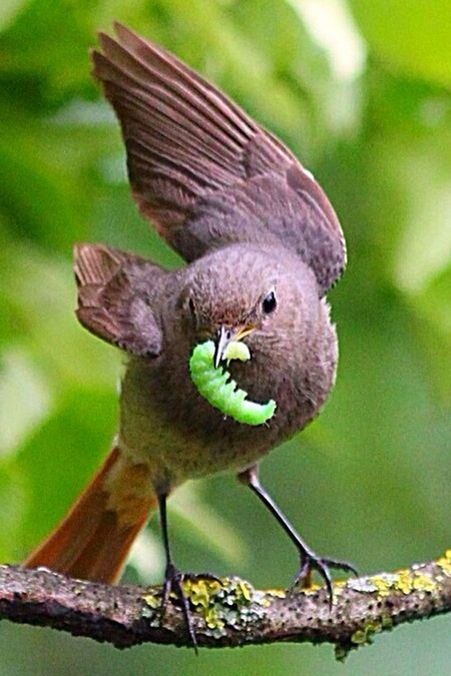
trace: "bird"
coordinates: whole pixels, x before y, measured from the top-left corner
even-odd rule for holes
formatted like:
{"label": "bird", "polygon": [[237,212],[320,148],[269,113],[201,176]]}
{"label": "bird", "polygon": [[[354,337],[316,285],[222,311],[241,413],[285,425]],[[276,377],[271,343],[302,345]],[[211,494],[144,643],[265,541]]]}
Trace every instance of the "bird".
{"label": "bird", "polygon": [[[187,264],[171,272],[142,257],[101,244],[79,243],[74,250],[74,270],[78,293],[76,317],[89,332],[126,353],[126,367],[121,381],[118,434],[105,461],[61,523],[27,559],[25,567],[44,566],[73,577],[106,583],[118,581],[132,544],[153,511],[159,510],[166,563],[162,602],[163,611],[172,590],[181,604],[191,641],[196,642],[182,585],[185,576],[173,562],[168,531],[167,498],[185,481],[228,471],[249,487],[274,516],[297,549],[300,560],[296,581],[306,581],[315,569],[323,579],[332,599],[331,568],[354,572],[352,565],[317,555],[301,537],[259,480],[259,463],[269,451],[316,419],[334,385],[338,358],[337,337],[326,296],[346,267],[346,247],[339,219],[319,183],[282,142],[258,124],[222,92],[166,50],[116,22],[114,36],[99,32],[99,46],[91,51],[94,76],[118,118],[125,147],[131,192],[140,212]],[[233,379],[257,402],[276,401],[275,415],[263,425],[242,424],[213,407],[195,387],[189,373],[189,359],[195,346],[208,339],[215,343],[215,366],[220,366],[230,341],[244,341],[252,358],[227,364]]]}

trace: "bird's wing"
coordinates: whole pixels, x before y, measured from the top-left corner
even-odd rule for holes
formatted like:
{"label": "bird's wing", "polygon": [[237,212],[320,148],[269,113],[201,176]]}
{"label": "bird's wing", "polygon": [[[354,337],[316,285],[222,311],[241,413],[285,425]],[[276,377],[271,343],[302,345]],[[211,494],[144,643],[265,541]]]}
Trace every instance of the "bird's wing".
{"label": "bird's wing", "polygon": [[78,305],[76,314],[81,324],[91,332],[107,342],[135,355],[156,357],[160,354],[162,347],[162,335],[152,307],[152,298],[155,287],[165,273],[157,266],[139,257],[102,245],[80,244],[75,247],[74,254],[75,259],[74,270],[78,288]]}
{"label": "bird's wing", "polygon": [[189,262],[212,248],[236,241],[279,241],[296,253],[314,270],[322,295],[339,277],[346,263],[345,245],[339,222],[323,190],[283,144],[259,126],[225,95],[164,49],[142,38],[123,26],[116,24],[116,39],[100,33],[101,50],[93,50],[94,75],[100,82],[120,121],[127,152],[128,171],[133,193],[141,212],[155,223],[159,233]]}

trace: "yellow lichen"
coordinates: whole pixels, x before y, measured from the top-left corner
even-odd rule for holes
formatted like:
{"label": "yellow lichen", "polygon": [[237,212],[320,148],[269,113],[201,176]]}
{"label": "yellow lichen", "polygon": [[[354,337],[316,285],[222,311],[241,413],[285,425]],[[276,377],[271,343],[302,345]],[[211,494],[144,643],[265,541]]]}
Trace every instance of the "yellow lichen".
{"label": "yellow lichen", "polygon": [[161,603],[161,600],[155,595],[151,593],[149,593],[144,596],[143,595],[143,599],[147,605],[148,606],[153,609],[155,609],[159,607]]}
{"label": "yellow lichen", "polygon": [[370,578],[371,583],[374,585],[375,589],[380,597],[385,597],[389,595],[392,588],[393,581],[391,578],[395,576],[389,576],[383,575],[385,576],[374,576]]}
{"label": "yellow lichen", "polygon": [[417,572],[406,569],[400,569],[397,573],[391,574],[383,574],[369,578],[369,582],[374,585],[374,591],[377,591],[379,597],[388,597],[392,591],[397,591],[406,595],[414,591],[430,593],[436,590],[436,583],[434,579],[430,574]]}
{"label": "yellow lichen", "polygon": [[271,602],[268,598],[264,597],[258,601],[258,603],[259,605],[265,608],[267,608],[271,606]]}
{"label": "yellow lichen", "polygon": [[356,631],[351,635],[351,639],[352,643],[359,645],[366,643],[366,634],[364,630],[360,629]]}
{"label": "yellow lichen", "polygon": [[187,578],[182,581],[183,592],[194,606],[200,606],[204,608],[208,608],[211,602],[211,599],[222,589],[221,584],[219,581],[200,578],[197,579]]}
{"label": "yellow lichen", "polygon": [[183,580],[182,585],[183,592],[196,612],[203,617],[207,630],[212,635],[218,637],[222,635],[226,625],[243,628],[249,622],[254,622],[264,614],[264,608],[271,604],[271,595],[283,596],[284,592],[273,590],[269,592],[257,591],[246,581],[236,578],[224,578],[220,580],[205,578],[196,578],[188,577]]}
{"label": "yellow lichen", "polygon": [[364,623],[363,627],[355,631],[351,636],[351,642],[356,645],[363,645],[372,642],[373,637],[375,633],[381,632],[383,627],[382,621],[376,620],[371,620]]}
{"label": "yellow lichen", "polygon": [[246,601],[251,602],[253,589],[252,588],[247,582],[240,580],[238,583],[238,587],[242,595]]}
{"label": "yellow lichen", "polygon": [[284,590],[278,589],[270,589],[265,591],[266,595],[275,597],[280,598],[285,598],[287,594],[288,593]]}
{"label": "yellow lichen", "polygon": [[437,564],[447,576],[451,576],[451,549],[448,549],[444,554],[444,555],[437,560]]}
{"label": "yellow lichen", "polygon": [[409,570],[400,570],[397,574],[397,578],[393,585],[394,589],[400,591],[404,594],[408,594],[412,591],[413,587],[413,578]]}
{"label": "yellow lichen", "polygon": [[437,589],[437,585],[435,581],[430,574],[424,574],[416,573],[413,579],[412,587],[416,591],[432,592]]}
{"label": "yellow lichen", "polygon": [[321,586],[315,583],[311,583],[308,587],[300,587],[299,591],[306,595],[310,595],[315,594],[320,588],[321,590]]}
{"label": "yellow lichen", "polygon": [[336,659],[342,662],[345,660],[351,649],[359,648],[361,646],[372,643],[374,635],[383,631],[390,631],[393,627],[393,620],[388,614],[383,614],[378,618],[365,621],[362,626],[355,630],[352,634],[350,638],[351,645],[338,643],[335,647],[335,655]]}
{"label": "yellow lichen", "polygon": [[225,625],[224,621],[220,619],[217,610],[213,607],[209,608],[206,608],[203,614],[204,620],[206,624],[209,629],[222,629]]}

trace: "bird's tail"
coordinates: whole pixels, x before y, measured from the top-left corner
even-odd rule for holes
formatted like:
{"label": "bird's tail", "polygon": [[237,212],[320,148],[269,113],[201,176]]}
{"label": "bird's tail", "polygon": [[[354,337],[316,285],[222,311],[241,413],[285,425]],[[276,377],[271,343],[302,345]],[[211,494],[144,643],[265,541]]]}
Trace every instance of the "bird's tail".
{"label": "bird's tail", "polygon": [[30,568],[44,566],[72,577],[107,583],[115,582],[119,578],[130,548],[135,538],[146,522],[151,510],[156,507],[157,499],[151,487],[148,465],[144,463],[136,464],[124,456],[118,448],[114,447],[104,463],[63,520],[41,545],[29,556],[24,565]]}

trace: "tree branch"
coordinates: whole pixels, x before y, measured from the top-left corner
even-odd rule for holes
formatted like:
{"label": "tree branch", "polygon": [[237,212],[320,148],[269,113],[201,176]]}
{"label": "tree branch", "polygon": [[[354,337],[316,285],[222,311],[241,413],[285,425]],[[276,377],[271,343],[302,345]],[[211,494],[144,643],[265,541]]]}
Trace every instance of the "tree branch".
{"label": "tree branch", "polygon": [[[403,623],[426,618],[451,611],[451,549],[436,561],[412,565],[409,569],[334,583],[335,600],[331,611],[325,589],[316,587],[300,591],[283,592],[277,590],[257,591],[247,582],[236,578],[186,580],[183,585],[193,611],[193,621],[199,646],[212,647],[236,646],[284,641],[292,642],[331,643],[335,645],[337,657],[342,658],[352,649],[370,642],[375,633],[383,632]],[[17,622],[51,627],[112,644],[118,648],[149,642],[189,646],[181,611],[175,603],[170,604],[161,624],[159,608],[162,587],[110,586],[71,579],[44,569],[31,570],[3,564],[0,568],[0,617]]]}

